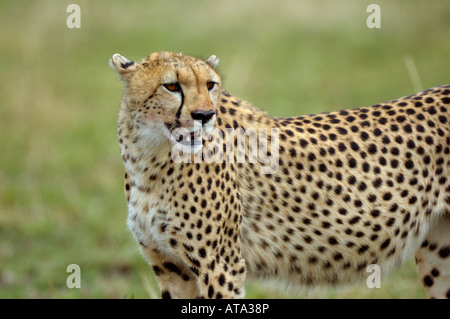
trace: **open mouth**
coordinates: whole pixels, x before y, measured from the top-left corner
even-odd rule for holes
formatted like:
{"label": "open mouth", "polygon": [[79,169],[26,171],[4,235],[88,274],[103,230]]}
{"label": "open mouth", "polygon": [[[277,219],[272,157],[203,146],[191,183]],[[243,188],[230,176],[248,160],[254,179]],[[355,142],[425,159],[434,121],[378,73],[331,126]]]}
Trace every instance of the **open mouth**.
{"label": "open mouth", "polygon": [[195,127],[192,129],[184,128],[180,127],[179,123],[175,122],[170,124],[165,122],[165,124],[170,133],[170,140],[181,146],[189,146],[193,147],[195,146],[202,145],[202,128]]}

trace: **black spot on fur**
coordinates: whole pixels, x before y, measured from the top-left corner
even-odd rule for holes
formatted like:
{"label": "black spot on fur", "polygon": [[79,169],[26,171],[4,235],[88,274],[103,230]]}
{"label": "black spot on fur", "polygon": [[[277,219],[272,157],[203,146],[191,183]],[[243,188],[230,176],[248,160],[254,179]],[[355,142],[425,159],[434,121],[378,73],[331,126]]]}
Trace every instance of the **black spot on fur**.
{"label": "black spot on fur", "polygon": [[439,257],[445,259],[443,258],[448,258],[450,254],[450,246],[445,246],[447,247],[442,247],[439,251],[438,253]]}

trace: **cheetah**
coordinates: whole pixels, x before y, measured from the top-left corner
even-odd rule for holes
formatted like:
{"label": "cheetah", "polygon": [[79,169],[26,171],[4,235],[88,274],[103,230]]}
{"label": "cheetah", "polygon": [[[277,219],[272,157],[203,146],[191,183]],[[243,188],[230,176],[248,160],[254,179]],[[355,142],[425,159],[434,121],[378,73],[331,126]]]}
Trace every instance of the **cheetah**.
{"label": "cheetah", "polygon": [[215,55],[205,60],[171,52],[155,52],[136,63],[116,53],[111,57],[110,64],[125,85],[118,121],[119,142],[125,169],[125,193],[128,205],[128,226],[157,278],[162,298],[244,298],[246,278],[278,281],[299,287],[340,286],[364,281],[368,275],[365,268],[373,264],[379,266],[384,277],[414,255],[420,277],[429,298],[450,298],[450,86],[437,86],[413,95],[367,107],[289,118],[271,118],[264,111],[222,90],[221,78],[216,71],[218,59]]}

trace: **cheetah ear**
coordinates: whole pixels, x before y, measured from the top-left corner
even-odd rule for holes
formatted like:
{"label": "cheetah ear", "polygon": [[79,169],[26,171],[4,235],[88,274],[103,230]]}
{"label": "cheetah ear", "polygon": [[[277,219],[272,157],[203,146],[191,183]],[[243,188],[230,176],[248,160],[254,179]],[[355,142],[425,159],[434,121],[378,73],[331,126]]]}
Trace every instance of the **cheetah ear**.
{"label": "cheetah ear", "polygon": [[117,53],[110,58],[109,63],[109,64],[113,70],[114,69],[119,76],[121,80],[127,80],[132,73],[137,69],[137,64],[133,61],[131,61]]}
{"label": "cheetah ear", "polygon": [[216,68],[219,62],[219,59],[214,55],[213,55],[209,57],[205,62],[214,69]]}

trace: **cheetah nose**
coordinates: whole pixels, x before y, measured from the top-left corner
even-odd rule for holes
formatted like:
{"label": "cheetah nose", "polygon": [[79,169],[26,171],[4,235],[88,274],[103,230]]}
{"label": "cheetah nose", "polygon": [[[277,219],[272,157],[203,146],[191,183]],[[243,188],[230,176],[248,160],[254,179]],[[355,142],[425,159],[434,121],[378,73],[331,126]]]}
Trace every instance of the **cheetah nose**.
{"label": "cheetah nose", "polygon": [[203,125],[209,121],[216,113],[215,111],[211,110],[199,110],[197,111],[191,112],[191,115],[194,120],[201,120],[202,124]]}

